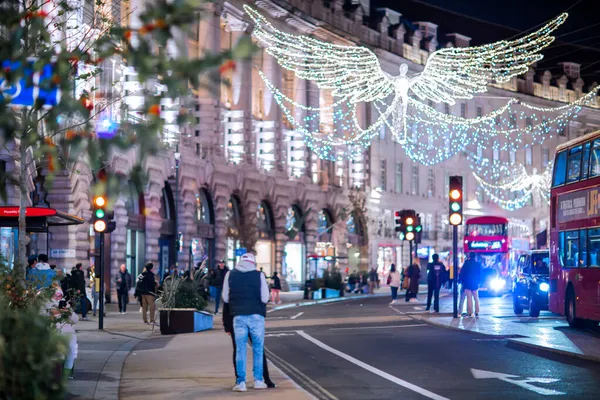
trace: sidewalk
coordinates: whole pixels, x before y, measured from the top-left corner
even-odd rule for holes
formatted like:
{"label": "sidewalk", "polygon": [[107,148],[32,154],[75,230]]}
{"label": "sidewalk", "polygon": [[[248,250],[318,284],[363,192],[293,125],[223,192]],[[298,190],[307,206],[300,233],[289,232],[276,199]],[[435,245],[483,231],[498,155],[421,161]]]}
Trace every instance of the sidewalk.
{"label": "sidewalk", "polygon": [[250,348],[248,352],[247,377],[248,392],[244,394],[234,393],[230,391],[235,382],[232,360],[232,346],[230,337],[221,330],[214,330],[205,332],[167,336],[153,335],[135,348],[126,360],[123,370],[119,399],[130,400],[167,399],[239,399],[241,395],[245,398],[264,399],[281,399],[292,400],[313,398],[269,362],[269,371],[272,379],[277,384],[277,388],[258,391],[253,390],[252,359]]}
{"label": "sidewalk", "polygon": [[410,314],[412,318],[435,325],[447,328],[466,331],[505,338],[510,343],[517,346],[523,346],[543,351],[557,353],[569,356],[600,362],[600,338],[597,333],[593,334],[588,331],[573,329],[569,327],[567,322],[562,318],[551,314],[543,315],[538,318],[531,318],[527,316],[482,315],[477,318],[466,317],[452,318],[451,313],[452,302],[450,298],[441,304],[442,314]]}
{"label": "sidewalk", "polygon": [[[126,315],[117,314],[115,304],[108,304],[103,331],[98,331],[98,317],[90,317],[90,321],[81,321],[76,325],[79,353],[75,365],[74,379],[69,381],[66,398],[70,400],[154,399],[186,399],[213,398],[226,399],[233,394],[230,390],[234,383],[232,359],[232,345],[229,337],[224,333],[220,316],[215,317],[213,330],[194,334],[162,336],[157,325],[153,332],[151,326],[144,324],[137,304],[131,304]],[[271,376],[278,386],[276,390],[260,391],[249,390],[247,397],[266,399],[284,396],[288,400],[313,398],[270,363]],[[252,386],[251,352],[249,352],[248,383]]]}

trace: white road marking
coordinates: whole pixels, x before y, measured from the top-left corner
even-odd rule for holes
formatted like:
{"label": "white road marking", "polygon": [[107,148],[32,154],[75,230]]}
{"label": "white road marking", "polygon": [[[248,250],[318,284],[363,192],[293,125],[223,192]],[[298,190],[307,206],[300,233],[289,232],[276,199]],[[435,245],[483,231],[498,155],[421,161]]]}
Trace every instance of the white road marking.
{"label": "white road marking", "polygon": [[293,336],[296,334],[294,333],[276,333],[270,334],[268,333],[263,336],[265,337],[276,337],[289,336]]}
{"label": "white road marking", "polygon": [[289,318],[292,320],[294,320],[304,314],[304,312],[299,312],[299,313]]}
{"label": "white road marking", "polygon": [[337,328],[330,328],[330,330],[351,330],[370,329],[374,329],[395,328],[399,328],[412,327],[425,326],[428,324],[411,324],[409,325],[403,325],[387,326],[383,326],[363,327],[357,327]]}
{"label": "white road marking", "polygon": [[498,379],[502,381],[510,383],[541,395],[564,395],[567,393],[549,389],[541,388],[533,385],[530,383],[554,383],[560,381],[560,379],[550,378],[541,378],[527,377],[523,379],[519,376],[489,371],[475,369],[471,369],[474,379]]}
{"label": "white road marking", "polygon": [[424,307],[420,306],[414,306],[413,309],[418,310],[424,310]]}
{"label": "white road marking", "polygon": [[337,350],[316,339],[302,331],[297,331],[297,334],[303,337],[321,348],[330,352],[358,366],[383,378],[422,395],[428,398],[438,400],[450,400],[442,396],[441,396],[415,385],[389,374]]}

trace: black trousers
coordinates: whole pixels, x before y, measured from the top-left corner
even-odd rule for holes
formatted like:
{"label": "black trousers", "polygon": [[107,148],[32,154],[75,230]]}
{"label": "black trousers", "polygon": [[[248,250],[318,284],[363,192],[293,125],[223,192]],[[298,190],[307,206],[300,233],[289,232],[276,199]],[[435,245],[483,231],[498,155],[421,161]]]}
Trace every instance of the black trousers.
{"label": "black trousers", "polygon": [[118,304],[119,312],[126,312],[126,308],[128,301],[128,292],[126,291],[117,290]]}
{"label": "black trousers", "polygon": [[434,296],[434,310],[439,313],[439,298],[440,286],[439,286],[435,283],[429,283],[428,281],[428,290],[427,301],[426,310],[430,310],[431,304],[432,296]]}
{"label": "black trousers", "polygon": [[[268,385],[272,383],[272,382],[269,375],[268,369],[268,365],[267,361],[266,354],[267,353],[263,352],[263,376],[264,382]],[[231,336],[230,334],[232,340],[233,350],[233,364],[236,377],[236,382],[237,380],[236,357],[236,350],[237,348],[235,340],[235,334],[233,330],[232,329]],[[251,344],[252,340],[249,335],[248,339]]]}

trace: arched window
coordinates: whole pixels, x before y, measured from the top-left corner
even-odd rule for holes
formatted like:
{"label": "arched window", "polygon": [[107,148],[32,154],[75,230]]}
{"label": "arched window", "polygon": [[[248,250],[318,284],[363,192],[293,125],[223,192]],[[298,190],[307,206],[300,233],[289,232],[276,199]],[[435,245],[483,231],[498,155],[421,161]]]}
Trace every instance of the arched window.
{"label": "arched window", "polygon": [[233,194],[230,198],[226,211],[226,224],[229,236],[239,236],[240,232],[241,222],[241,209],[240,202],[238,197]]}
{"label": "arched window", "polygon": [[209,194],[206,189],[202,188],[195,196],[195,212],[194,217],[196,222],[207,224],[213,224],[214,222],[213,212],[211,199]]}
{"label": "arched window", "polygon": [[160,215],[162,219],[167,220],[175,220],[175,211],[173,195],[170,184],[165,180],[164,186],[162,190],[161,202],[160,207]]}
{"label": "arched window", "polygon": [[317,232],[319,235],[328,232],[333,223],[331,215],[329,211],[325,209],[323,209],[319,211],[317,221]]}
{"label": "arched window", "polygon": [[262,201],[257,208],[257,230],[260,237],[265,238],[272,238],[274,235],[274,222],[272,214],[271,208],[268,202]]}

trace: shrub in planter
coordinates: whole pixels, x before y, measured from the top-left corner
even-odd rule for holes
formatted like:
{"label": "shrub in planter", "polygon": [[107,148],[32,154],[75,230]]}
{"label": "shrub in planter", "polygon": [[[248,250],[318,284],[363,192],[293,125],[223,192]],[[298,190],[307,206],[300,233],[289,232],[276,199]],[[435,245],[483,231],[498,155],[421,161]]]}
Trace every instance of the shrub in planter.
{"label": "shrub in planter", "polygon": [[166,334],[193,332],[212,328],[212,315],[201,312],[207,304],[202,292],[202,288],[199,281],[179,278],[167,278],[163,284],[163,290],[160,298],[162,305],[160,312],[160,323],[161,333]]}
{"label": "shrub in planter", "polygon": [[326,270],[324,273],[324,287],[326,288],[340,290],[342,287],[342,274],[338,268],[333,268],[330,270]]}
{"label": "shrub in planter", "polygon": [[64,399],[65,385],[61,376],[63,360],[68,348],[67,341],[55,328],[53,321],[40,311],[48,298],[45,290],[40,293],[25,282],[16,279],[8,269],[0,267],[0,399],[15,400],[42,400]]}

